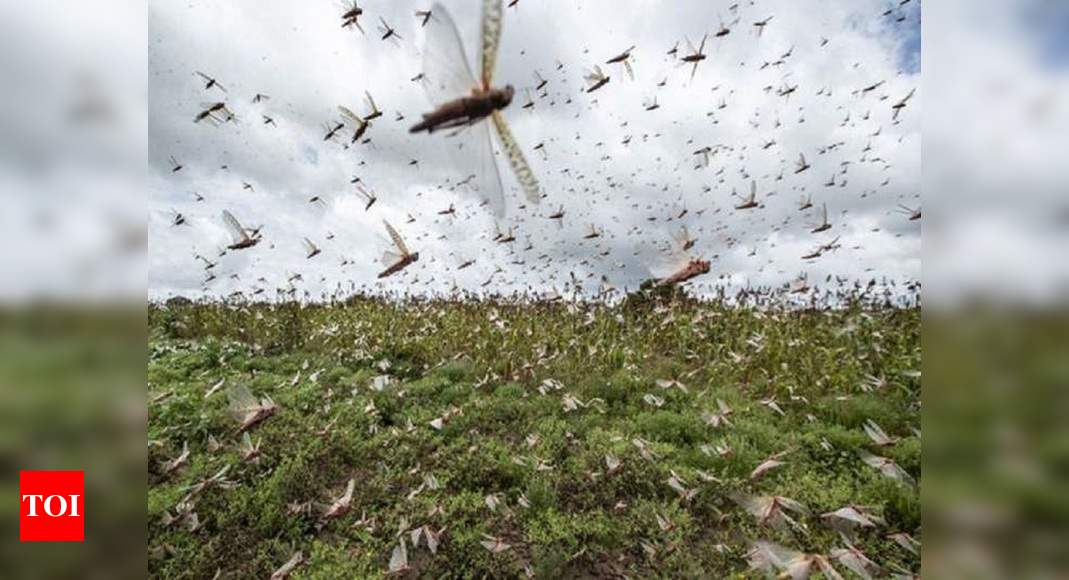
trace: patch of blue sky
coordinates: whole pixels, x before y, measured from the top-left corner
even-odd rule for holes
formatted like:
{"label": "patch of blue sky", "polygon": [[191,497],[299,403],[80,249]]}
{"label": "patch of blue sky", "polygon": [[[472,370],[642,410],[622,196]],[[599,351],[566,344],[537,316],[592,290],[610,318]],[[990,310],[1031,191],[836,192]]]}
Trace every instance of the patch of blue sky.
{"label": "patch of blue sky", "polygon": [[891,0],[884,2],[872,3],[859,3],[858,11],[851,16],[846,23],[849,28],[878,36],[896,63],[899,70],[905,74],[919,74],[921,67],[922,33],[921,0],[909,0],[905,5],[899,0]]}
{"label": "patch of blue sky", "polygon": [[1025,37],[1033,39],[1037,44],[1040,59],[1043,64],[1052,69],[1062,71],[1069,69],[1069,2],[1062,0],[1034,0],[1022,6],[1021,24],[1028,33]]}
{"label": "patch of blue sky", "polygon": [[919,73],[921,68],[922,32],[922,13],[920,0],[914,0],[902,11],[907,18],[902,22],[894,22],[897,26],[896,33],[899,37],[898,48],[898,65],[901,71],[908,74],[914,74]]}

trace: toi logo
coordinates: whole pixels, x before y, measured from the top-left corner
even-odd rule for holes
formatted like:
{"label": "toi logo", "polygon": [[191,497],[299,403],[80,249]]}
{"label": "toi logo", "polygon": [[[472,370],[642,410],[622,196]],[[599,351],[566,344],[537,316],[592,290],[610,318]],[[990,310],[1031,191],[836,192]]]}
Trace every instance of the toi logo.
{"label": "toi logo", "polygon": [[21,471],[19,488],[20,506],[20,541],[25,542],[49,541],[54,542],[82,542],[84,538],[84,471]]}

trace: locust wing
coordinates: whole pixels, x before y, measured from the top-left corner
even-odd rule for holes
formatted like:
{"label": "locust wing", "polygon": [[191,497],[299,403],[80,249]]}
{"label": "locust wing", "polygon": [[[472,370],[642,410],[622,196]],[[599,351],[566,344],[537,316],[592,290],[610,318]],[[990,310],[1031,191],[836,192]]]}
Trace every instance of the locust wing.
{"label": "locust wing", "polygon": [[588,71],[584,78],[588,83],[588,85],[592,86],[596,84],[605,77],[599,65],[595,65],[593,70]]}
{"label": "locust wing", "polygon": [[757,541],[753,546],[748,554],[751,569],[763,571],[768,574],[789,568],[792,563],[800,559],[803,554],[774,543],[765,541]]}
{"label": "locust wing", "polygon": [[404,256],[409,256],[410,252],[399,234],[389,223],[384,220],[383,222],[392,242],[403,257]]}
{"label": "locust wing", "polygon": [[366,202],[370,202],[374,199],[374,195],[361,185],[358,184],[356,187],[357,192]]}
{"label": "locust wing", "polygon": [[370,92],[365,90],[365,99],[367,103],[372,110],[372,115],[376,114],[381,112],[377,106]]}
{"label": "locust wing", "polygon": [[402,536],[399,543],[392,552],[389,564],[389,574],[398,573],[407,570],[409,566],[407,549],[406,547],[405,538]]}
{"label": "locust wing", "polygon": [[457,170],[457,175],[473,176],[470,184],[479,198],[490,208],[494,216],[499,219],[504,217],[506,213],[503,184],[497,167],[489,125],[481,122],[473,125],[465,126],[446,135],[447,152]]}
{"label": "locust wing", "polygon": [[227,92],[226,88],[222,84],[217,81],[215,81],[210,77],[204,73],[200,71],[195,71],[197,75],[201,76],[204,80],[210,83],[214,82],[214,86],[218,88],[223,92]]}
{"label": "locust wing", "polygon": [[425,33],[425,43],[422,56],[424,80],[423,87],[429,101],[436,107],[446,102],[468,95],[478,85],[468,61],[458,29],[449,11],[440,4],[436,3],[431,10],[437,17],[428,22]]}
{"label": "locust wing", "polygon": [[481,36],[481,81],[484,88],[491,88],[503,21],[503,9],[502,0],[484,0],[483,5]]}
{"label": "locust wing", "polygon": [[[496,218],[503,218],[507,212],[504,196],[504,190],[502,180],[494,156],[492,139],[488,123],[479,123],[466,132],[471,136],[466,144],[470,147],[468,164],[475,163],[474,171],[476,175],[478,195],[488,205]],[[458,152],[463,154],[463,147]]]}
{"label": "locust wing", "polygon": [[677,231],[672,231],[671,236],[674,242],[674,248],[678,251],[685,251],[693,240],[690,235],[688,228],[684,225]]}
{"label": "locust wing", "polygon": [[234,242],[237,243],[247,239],[248,235],[245,230],[234,216],[227,210],[222,210],[222,217],[227,228]]}
{"label": "locust wing", "polygon": [[683,244],[679,243],[671,243],[667,251],[658,251],[652,258],[649,264],[648,269],[650,274],[659,279],[665,278],[678,272],[687,265],[692,258],[687,252],[683,250]]}
{"label": "locust wing", "polygon": [[285,580],[304,559],[303,552],[301,551],[296,551],[290,559],[279,568],[273,572],[269,579],[270,580]]}
{"label": "locust wing", "polygon": [[390,250],[385,250],[381,256],[380,260],[383,265],[387,267],[395,265],[403,259],[401,255],[394,251]]}
{"label": "locust wing", "polygon": [[247,387],[243,385],[236,385],[227,391],[227,395],[229,404],[229,409],[234,416],[240,419],[245,417],[248,413],[253,412],[261,408],[261,403],[255,398]]}
{"label": "locust wing", "polygon": [[359,127],[367,123],[363,118],[356,114],[346,107],[339,105],[338,108],[342,115],[345,119],[358,125]]}
{"label": "locust wing", "polygon": [[500,111],[494,111],[491,115],[510,165],[524,191],[526,197],[529,202],[535,204],[539,203],[541,195],[538,181],[530,167],[522,151],[512,135],[507,123]]}
{"label": "locust wing", "polygon": [[[650,258],[648,253],[644,253],[649,264],[648,269],[649,273],[657,278],[662,279],[678,273],[683,269],[691,265],[693,261],[700,258],[699,251],[693,247],[700,240],[691,234],[688,228],[683,224],[678,232],[670,232],[671,242],[667,244],[667,248],[661,246],[657,248],[655,254]],[[708,241],[715,245],[723,245],[728,243],[729,238],[722,234]],[[687,245],[691,246],[688,250]]]}

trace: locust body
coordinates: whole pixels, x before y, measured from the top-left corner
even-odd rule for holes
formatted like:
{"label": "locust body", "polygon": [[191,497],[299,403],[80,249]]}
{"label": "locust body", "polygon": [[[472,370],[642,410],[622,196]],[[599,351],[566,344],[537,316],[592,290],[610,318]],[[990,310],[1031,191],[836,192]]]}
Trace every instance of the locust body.
{"label": "locust body", "polygon": [[437,130],[470,125],[489,116],[495,111],[506,108],[512,101],[514,90],[510,84],[501,89],[494,88],[483,90],[474,89],[470,95],[458,98],[444,103],[433,111],[423,115],[423,120],[410,128],[410,134],[425,131],[432,133]]}
{"label": "locust body", "polygon": [[682,269],[671,275],[661,279],[657,282],[657,286],[680,284],[698,276],[708,273],[711,267],[710,261],[701,259],[692,259]]}

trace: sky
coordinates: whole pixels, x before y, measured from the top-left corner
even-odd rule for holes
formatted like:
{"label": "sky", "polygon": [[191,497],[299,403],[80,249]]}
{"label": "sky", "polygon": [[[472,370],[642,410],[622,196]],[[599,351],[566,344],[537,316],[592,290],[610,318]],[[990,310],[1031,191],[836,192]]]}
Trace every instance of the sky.
{"label": "sky", "polygon": [[925,215],[924,276],[926,305],[950,307],[969,298],[1030,305],[1063,304],[1069,295],[1069,260],[1063,259],[1069,247],[1069,200],[1065,185],[1069,180],[1065,138],[1069,131],[1069,51],[1065,50],[1069,29],[1069,7],[1064,2],[1029,0],[1018,2],[953,0],[929,3],[925,9],[926,20],[945,24],[936,32],[924,27],[925,89],[939,97],[927,103],[924,116],[924,157]]}
{"label": "sky", "polygon": [[[688,284],[692,292],[785,284],[805,274],[814,284],[831,275],[853,280],[916,280],[921,274],[921,226],[898,206],[921,207],[921,0],[882,15],[892,3],[849,0],[820,2],[820,11],[805,2],[770,0],[748,2],[590,2],[523,0],[506,10],[493,84],[513,84],[517,95],[503,114],[542,188],[540,203],[527,203],[503,155],[495,155],[509,211],[498,227],[513,230],[516,243],[494,242],[495,219],[465,177],[496,170],[476,152],[489,127],[480,124],[455,137],[408,133],[407,128],[433,107],[417,75],[433,80],[439,71],[423,69],[424,32],[412,11],[431,7],[427,2],[363,1],[362,33],[341,26],[342,4],[326,0],[305,2],[150,2],[148,6],[148,87],[149,296],[225,296],[237,291],[273,296],[279,287],[316,297],[337,289],[441,294],[455,288],[478,292],[598,293],[604,281],[623,291],[669,271],[691,256],[712,260],[711,273]],[[338,105],[365,113],[364,91],[370,91],[383,113],[365,133],[370,142],[349,146],[349,127],[335,141],[324,141],[325,124],[339,121]],[[397,275],[379,281],[380,257],[388,247],[382,220],[394,225],[421,259]],[[469,62],[477,68],[478,2],[442,2],[457,24]],[[247,227],[262,226],[263,243],[247,250],[219,253],[231,241],[220,216],[226,208]],[[223,100],[238,119],[217,127],[192,122],[203,103]],[[608,85],[587,94],[584,73],[597,64],[611,77]],[[695,75],[677,59],[710,35]],[[632,46],[634,80],[606,61]],[[673,236],[683,225],[696,241],[685,255],[672,249]],[[368,211],[351,181],[357,176],[379,199]],[[740,198],[754,181],[759,208],[736,211]],[[401,40],[380,40],[379,18],[395,28]],[[719,148],[706,167],[694,152],[706,146]],[[826,204],[831,230],[812,234]],[[227,88],[207,88],[194,71],[203,71]],[[808,261],[801,257],[834,241],[836,248]],[[895,120],[891,104],[916,91]],[[323,251],[307,260],[305,236]],[[801,153],[812,167],[796,175],[795,162]],[[542,94],[535,91],[535,70],[548,82]],[[811,197],[814,208],[800,211],[800,197]],[[772,17],[760,36],[752,23]],[[564,207],[560,221],[546,217]],[[176,211],[187,223],[173,226]],[[253,104],[257,92],[271,99]],[[716,39],[722,24],[731,32]]]}
{"label": "sky", "polygon": [[[10,251],[0,252],[0,305],[45,299],[144,302],[147,277],[146,216],[152,204],[146,197],[147,104],[146,5],[136,0],[103,0],[91,3],[4,3],[0,27],[0,76],[5,80],[0,96],[0,198],[5,202],[0,217],[0,243]],[[91,109],[94,115],[75,115]]]}

